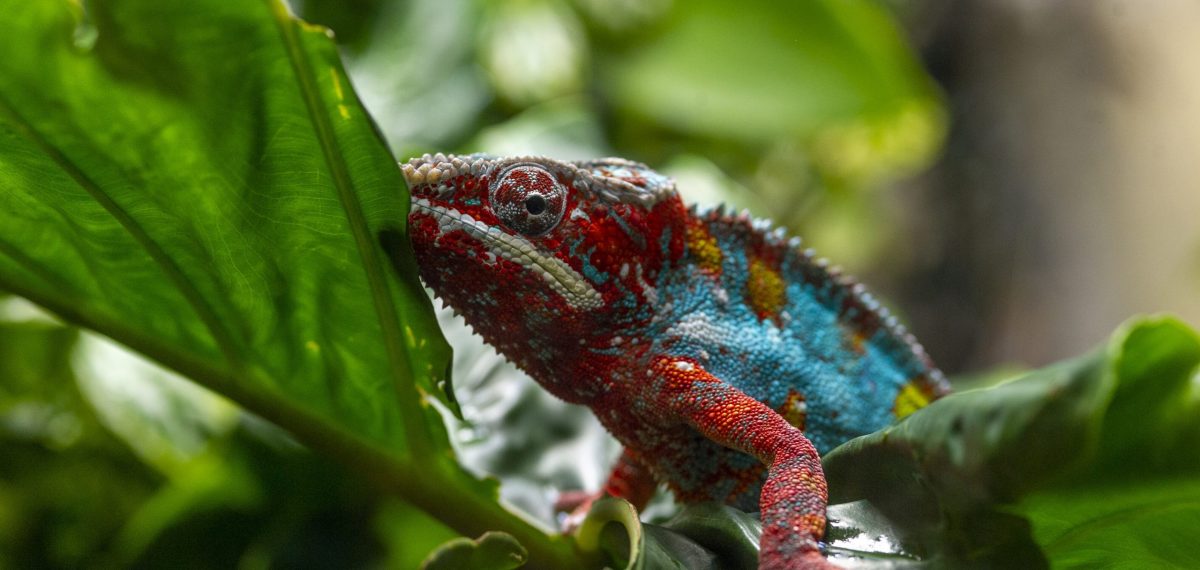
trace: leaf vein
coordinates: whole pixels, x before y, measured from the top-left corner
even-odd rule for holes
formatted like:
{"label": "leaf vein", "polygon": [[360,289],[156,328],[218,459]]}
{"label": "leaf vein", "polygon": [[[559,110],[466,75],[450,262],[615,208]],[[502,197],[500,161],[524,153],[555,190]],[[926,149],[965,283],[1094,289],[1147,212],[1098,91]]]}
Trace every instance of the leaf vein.
{"label": "leaf vein", "polygon": [[0,111],[18,127],[17,131],[37,147],[114,219],[151,258],[197,314],[236,376],[242,376],[243,363],[232,337],[201,293],[177,264],[143,227],[77,165],[47,141],[31,122],[22,115],[0,94]]}

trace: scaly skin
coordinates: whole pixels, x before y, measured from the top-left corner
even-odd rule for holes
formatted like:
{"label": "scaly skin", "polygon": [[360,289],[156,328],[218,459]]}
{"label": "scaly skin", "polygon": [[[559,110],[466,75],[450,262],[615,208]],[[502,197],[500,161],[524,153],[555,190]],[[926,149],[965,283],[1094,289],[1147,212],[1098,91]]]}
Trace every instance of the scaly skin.
{"label": "scaly skin", "polygon": [[717,500],[763,514],[760,568],[806,568],[826,565],[820,551],[828,494],[818,455],[853,437],[878,430],[948,392],[948,385],[918,344],[866,292],[768,224],[739,215],[685,208],[669,179],[640,164],[619,159],[568,163],[540,157],[436,156],[416,158],[401,166],[414,197],[409,229],[423,280],[485,339],[560,399],[589,406],[626,449],[604,490],[643,507],[658,481],[666,484],[682,502]]}

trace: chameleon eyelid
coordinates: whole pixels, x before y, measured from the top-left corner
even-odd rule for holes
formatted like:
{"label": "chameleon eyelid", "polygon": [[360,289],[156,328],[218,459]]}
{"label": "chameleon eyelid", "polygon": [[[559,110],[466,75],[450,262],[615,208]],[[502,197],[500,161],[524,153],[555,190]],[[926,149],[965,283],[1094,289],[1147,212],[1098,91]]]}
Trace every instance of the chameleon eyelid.
{"label": "chameleon eyelid", "polygon": [[[567,189],[550,170],[539,164],[528,162],[518,162],[505,166],[491,181],[488,193],[488,199],[492,210],[505,226],[531,238],[546,235],[559,225],[566,212]],[[536,184],[532,187],[525,186],[521,181],[513,182],[516,186],[515,196],[512,186],[507,186],[511,176],[521,171]],[[547,180],[551,183],[543,189],[542,184]],[[536,206],[530,202],[536,197]]]}

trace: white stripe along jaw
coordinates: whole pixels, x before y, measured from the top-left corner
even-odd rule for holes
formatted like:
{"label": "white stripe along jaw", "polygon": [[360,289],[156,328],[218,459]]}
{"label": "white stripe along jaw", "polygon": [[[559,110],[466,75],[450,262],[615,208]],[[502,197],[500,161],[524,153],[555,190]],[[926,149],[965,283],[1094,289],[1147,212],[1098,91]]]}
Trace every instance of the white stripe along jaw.
{"label": "white stripe along jaw", "polygon": [[600,294],[582,275],[560,259],[545,254],[524,237],[507,233],[499,228],[490,226],[454,209],[437,205],[424,198],[413,197],[412,202],[413,209],[433,216],[438,222],[442,234],[460,229],[479,241],[495,255],[518,264],[538,274],[572,307],[579,310],[594,310],[604,305]]}

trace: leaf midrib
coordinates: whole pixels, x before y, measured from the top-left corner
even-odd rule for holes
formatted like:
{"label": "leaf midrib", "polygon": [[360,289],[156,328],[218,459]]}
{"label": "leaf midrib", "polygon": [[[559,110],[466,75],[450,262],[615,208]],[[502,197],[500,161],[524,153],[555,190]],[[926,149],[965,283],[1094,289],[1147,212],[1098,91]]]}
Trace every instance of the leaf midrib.
{"label": "leaf midrib", "polygon": [[271,5],[275,22],[283,39],[289,61],[297,78],[299,88],[336,190],[338,199],[344,210],[369,287],[372,300],[378,319],[388,360],[388,366],[399,407],[409,451],[416,458],[430,457],[429,434],[421,419],[422,414],[415,389],[405,391],[406,353],[404,339],[379,255],[371,238],[362,207],[357,198],[329,117],[323,110],[322,99],[309,61],[296,30],[296,24],[280,0],[264,0]]}

